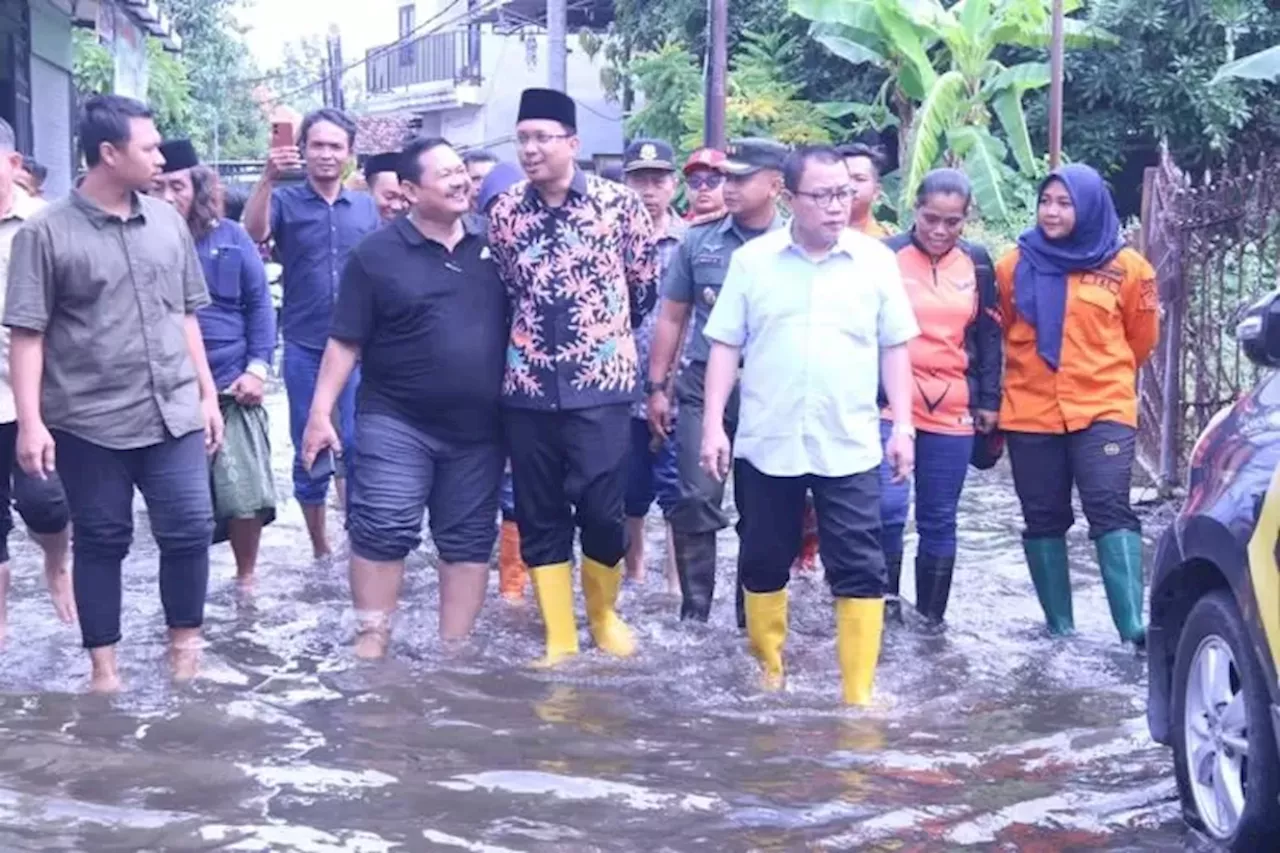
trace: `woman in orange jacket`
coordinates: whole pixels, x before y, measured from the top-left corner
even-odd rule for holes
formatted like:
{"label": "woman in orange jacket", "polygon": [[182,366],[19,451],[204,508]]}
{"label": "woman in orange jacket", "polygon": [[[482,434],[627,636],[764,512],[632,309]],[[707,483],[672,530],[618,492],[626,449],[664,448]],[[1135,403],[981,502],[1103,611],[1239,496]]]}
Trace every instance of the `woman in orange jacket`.
{"label": "woman in orange jacket", "polygon": [[[914,221],[910,231],[884,241],[896,254],[904,285],[921,330],[908,344],[914,381],[913,410],[916,462],[913,483],[895,481],[891,465],[881,467],[881,543],[888,572],[887,617],[900,619],[899,586],[903,554],[903,534],[914,484],[916,526],[919,538],[914,567],[917,612],[932,626],[941,627],[946,613],[957,552],[957,510],[975,443],[975,433],[989,434],[995,427],[1000,399],[1002,344],[992,261],[985,249],[960,239],[973,198],[970,183],[962,172],[942,167],[926,174],[916,196]],[[887,442],[892,430],[892,422],[881,420],[882,440]]]}
{"label": "woman in orange jacket", "polygon": [[1051,633],[1064,635],[1074,629],[1065,533],[1073,525],[1072,484],[1077,488],[1095,547],[1113,620],[1123,641],[1144,644],[1142,550],[1139,521],[1130,506],[1129,493],[1137,426],[1136,372],[1152,352],[1158,336],[1158,301],[1154,270],[1138,253],[1125,247],[1113,201],[1100,175],[1087,165],[1073,164],[1054,171],[1040,187],[1036,227],[1021,234],[1016,248],[999,261],[996,271],[1005,335],[1005,377],[999,424],[1006,434],[1016,488],[1025,520],[1024,549],[1032,579]]}

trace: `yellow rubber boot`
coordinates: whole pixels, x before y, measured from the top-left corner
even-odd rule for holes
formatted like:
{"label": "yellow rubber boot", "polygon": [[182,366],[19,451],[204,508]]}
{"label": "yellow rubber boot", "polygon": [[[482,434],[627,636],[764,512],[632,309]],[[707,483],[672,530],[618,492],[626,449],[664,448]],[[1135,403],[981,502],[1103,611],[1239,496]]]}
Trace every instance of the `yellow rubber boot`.
{"label": "yellow rubber boot", "polygon": [[621,566],[609,567],[584,556],[582,564],[583,589],[590,629],[597,646],[607,653],[619,657],[627,657],[635,652],[636,643],[632,631],[617,615],[615,608],[622,577]]}
{"label": "yellow rubber boot", "polygon": [[499,570],[499,589],[501,597],[506,601],[513,604],[523,604],[528,581],[528,573],[520,554],[520,538],[515,521],[503,521],[501,527],[498,564]]}
{"label": "yellow rubber boot", "polygon": [[788,593],[785,588],[774,592],[756,593],[746,591],[744,600],[747,632],[752,653],[762,664],[762,687],[767,691],[776,691],[782,688],[784,681],[784,670],[782,656],[788,629]]}
{"label": "yellow rubber boot", "polygon": [[869,599],[836,598],[837,652],[842,675],[844,700],[846,704],[863,706],[871,704],[873,683],[881,646],[884,618],[884,602],[883,598]]}
{"label": "yellow rubber boot", "polygon": [[535,662],[535,666],[553,666],[565,659],[576,655],[579,650],[576,622],[573,607],[572,566],[566,562],[534,568],[529,572],[533,579],[536,595],[545,626],[546,638],[546,652],[544,657]]}

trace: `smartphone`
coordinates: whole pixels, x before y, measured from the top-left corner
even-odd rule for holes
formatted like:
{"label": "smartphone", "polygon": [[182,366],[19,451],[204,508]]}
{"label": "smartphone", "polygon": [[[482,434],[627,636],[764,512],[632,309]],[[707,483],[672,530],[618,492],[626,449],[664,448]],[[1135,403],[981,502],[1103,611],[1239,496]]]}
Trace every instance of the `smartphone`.
{"label": "smartphone", "polygon": [[296,143],[293,126],[290,122],[273,122],[271,126],[271,146],[273,149],[293,147]]}
{"label": "smartphone", "polygon": [[330,449],[325,449],[315,459],[308,473],[311,480],[316,482],[327,480],[333,476],[335,472],[335,453]]}

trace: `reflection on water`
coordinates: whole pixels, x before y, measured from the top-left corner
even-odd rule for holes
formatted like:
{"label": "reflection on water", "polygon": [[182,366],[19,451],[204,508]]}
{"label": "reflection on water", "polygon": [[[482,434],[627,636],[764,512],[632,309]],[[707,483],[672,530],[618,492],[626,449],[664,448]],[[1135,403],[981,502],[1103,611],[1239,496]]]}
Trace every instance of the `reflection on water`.
{"label": "reflection on water", "polygon": [[[950,632],[942,637],[890,630],[878,678],[879,706],[861,713],[840,708],[831,603],[823,585],[805,580],[794,583],[787,691],[762,696],[727,598],[721,598],[710,626],[681,626],[656,570],[643,588],[626,587],[621,609],[643,641],[637,657],[619,662],[589,651],[553,674],[527,669],[542,640],[536,609],[502,607],[494,591],[474,643],[446,654],[436,643],[435,579],[426,552],[413,556],[390,661],[359,664],[349,650],[353,627],[343,561],[312,564],[297,506],[287,504],[263,540],[261,577],[251,596],[236,592],[230,552],[215,548],[203,680],[177,689],[167,682],[153,546],[139,523],[139,548],[127,565],[123,695],[110,699],[79,694],[89,671],[74,630],[58,625],[40,583],[36,553],[16,531],[10,644],[0,655],[0,850],[83,851],[524,851],[1065,850],[1171,850],[1185,847],[1167,753],[1145,734],[1144,666],[1116,643],[1096,571],[1076,573],[1078,638],[1048,641],[1019,553],[1016,507],[1005,472],[974,475],[966,499]],[[278,482],[288,483],[282,400],[274,408]],[[723,541],[726,576],[737,546],[730,534]],[[654,524],[651,554],[656,563],[662,536]],[[1081,536],[1080,565],[1093,563]]]}

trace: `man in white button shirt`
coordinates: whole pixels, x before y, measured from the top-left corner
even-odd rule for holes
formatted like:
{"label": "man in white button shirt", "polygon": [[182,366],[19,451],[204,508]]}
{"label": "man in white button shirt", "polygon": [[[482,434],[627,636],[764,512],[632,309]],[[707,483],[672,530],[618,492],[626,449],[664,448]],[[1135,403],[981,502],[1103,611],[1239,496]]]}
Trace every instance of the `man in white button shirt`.
{"label": "man in white button shirt", "polygon": [[[61,483],[55,472],[42,480],[29,477],[16,462],[17,419],[9,368],[9,329],[0,327],[0,646],[4,643],[7,630],[7,594],[10,578],[7,538],[12,528],[11,501],[27,524],[29,534],[38,542],[44,552],[46,581],[58,616],[65,624],[77,621],[69,570],[69,509]],[[24,158],[16,149],[14,131],[6,121],[0,118],[0,312],[4,306],[4,289],[14,237],[27,219],[36,215],[46,203],[29,196],[16,180]]]}
{"label": "man in white button shirt", "polygon": [[[782,652],[787,630],[787,587],[792,561],[800,546],[806,493],[813,491],[823,566],[836,601],[837,647],[846,704],[869,705],[882,634],[886,569],[879,543],[879,465],[886,454],[900,479],[912,472],[914,442],[911,408],[911,370],[906,345],[919,331],[892,252],[876,240],[847,228],[854,191],[847,168],[833,148],[817,147],[796,150],[783,170],[787,199],[794,214],[790,226],[758,238],[734,252],[720,297],[704,329],[713,346],[707,368],[702,463],[714,477],[726,477],[730,466],[730,445],[723,428],[723,409],[735,381],[740,354],[746,355],[740,383],[741,406],[734,465],[736,503],[741,518],[739,567],[746,594],[747,628],[753,654],[762,662],[766,690],[782,685]],[[882,452],[879,434],[878,382],[883,382],[893,416],[893,435]]]}

